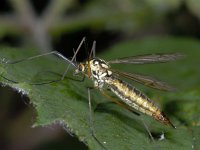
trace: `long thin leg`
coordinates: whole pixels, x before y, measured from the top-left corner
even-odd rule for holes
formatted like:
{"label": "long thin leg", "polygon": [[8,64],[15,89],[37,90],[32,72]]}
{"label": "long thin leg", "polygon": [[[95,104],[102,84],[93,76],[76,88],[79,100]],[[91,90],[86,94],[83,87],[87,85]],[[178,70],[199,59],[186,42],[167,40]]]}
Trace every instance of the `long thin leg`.
{"label": "long thin leg", "polygon": [[93,41],[93,43],[92,48],[90,53],[89,58],[90,59],[95,57],[96,45],[96,41]]}
{"label": "long thin leg", "polygon": [[[74,55],[72,59],[70,60],[63,55],[57,51],[54,51],[47,53],[34,56],[21,59],[13,61],[8,61],[10,60],[6,61],[7,60],[3,59],[2,63],[9,64],[14,64],[19,63],[24,61],[28,61],[33,59],[45,56],[54,54],[55,55],[56,55],[61,58],[65,61],[69,63],[68,67],[64,74],[63,74],[61,79],[59,80],[54,80],[46,82],[38,83],[29,83],[32,85],[41,85],[48,84],[56,82],[58,82],[64,79],[68,70],[70,66],[71,65],[75,67],[77,67],[77,64],[73,62],[75,61],[73,60],[76,60],[76,56],[81,46],[85,40],[85,36],[80,43],[77,49],[74,53]],[[0,76],[6,80],[13,83],[19,83],[19,82],[9,79],[5,77],[1,74]],[[82,76],[84,77],[80,80],[79,80],[71,79],[77,81],[81,81],[82,82],[85,78],[85,76]]]}
{"label": "long thin leg", "polygon": [[[74,55],[71,60],[70,62],[74,62],[74,60],[76,57],[76,56],[80,49],[83,43],[84,41],[85,43],[85,36],[80,43],[75,53],[74,54]],[[61,79],[62,81],[65,77],[69,69],[70,65],[70,63],[67,68],[63,74]],[[76,66],[77,68],[77,64],[73,64]]]}
{"label": "long thin leg", "polygon": [[90,92],[91,88],[88,88],[88,97],[89,111],[89,120],[90,128],[93,134],[94,132],[94,130],[93,125],[94,127],[93,122],[92,111],[91,100],[91,96]]}
{"label": "long thin leg", "polygon": [[75,67],[77,66],[70,60],[57,51],[53,51],[48,53],[47,53],[34,56],[21,59],[13,61],[8,61],[10,60],[6,61],[4,59],[3,63],[8,64],[14,64],[19,63],[24,61],[28,61],[33,59],[45,56],[54,54],[55,55],[56,55],[61,58],[65,61],[69,63]]}
{"label": "long thin leg", "polygon": [[[59,80],[53,80],[45,82],[35,83],[28,83],[31,85],[40,85],[49,84],[57,82],[62,81],[62,79],[57,79]],[[85,78],[85,75],[83,75],[82,79],[76,79],[69,77],[64,77],[70,80],[72,80],[78,82],[83,82]],[[5,78],[4,76],[3,78]],[[11,79],[10,81],[12,81]]]}
{"label": "long thin leg", "polygon": [[155,149],[156,150],[160,150],[160,146],[158,144],[157,146],[154,138],[149,129],[149,128],[143,119],[141,115],[140,121],[141,120],[146,130],[150,137],[152,142],[153,142]]}
{"label": "long thin leg", "polygon": [[153,143],[155,143],[155,141],[147,125],[141,117],[141,120],[144,126],[150,137]]}
{"label": "long thin leg", "polygon": [[[34,85],[40,85],[49,84],[57,82],[62,81],[61,79],[56,79],[58,80],[53,80],[44,82],[36,83],[29,83],[27,84]],[[84,76],[83,74],[82,79],[76,79],[69,77],[65,77],[65,78],[75,81],[79,82],[83,82],[85,78],[85,74]],[[12,83],[17,84],[19,83],[19,81],[15,81],[3,76],[1,73],[0,76],[1,77],[6,80]],[[57,75],[58,75],[62,76],[59,74],[54,72],[48,71],[49,73],[53,73]]]}
{"label": "long thin leg", "polygon": [[80,48],[85,40],[85,36],[80,43],[74,55],[71,60],[70,60],[63,55],[57,51],[53,51],[48,53],[38,55],[26,58],[20,59],[21,60],[9,61],[9,60],[7,61],[3,60],[2,63],[9,64],[14,64],[19,63],[25,61],[27,61],[37,58],[44,56],[51,55],[53,54],[56,55],[61,58],[65,61],[71,64],[68,65],[68,66],[61,79],[63,80],[66,75],[66,74],[68,70],[71,65],[75,67],[77,67],[77,65],[74,61],[74,58],[75,60],[77,54],[80,49]]}
{"label": "long thin leg", "polygon": [[88,101],[89,107],[89,118],[90,130],[93,137],[97,142],[103,149],[107,150],[107,149],[97,138],[94,131],[93,114],[92,116],[92,114],[93,110],[92,112],[91,99],[91,97],[90,90],[94,88],[92,88],[88,87],[88,99],[89,103]]}
{"label": "long thin leg", "polygon": [[[57,51],[53,51],[48,53],[47,53],[34,56],[21,59],[13,61],[8,61],[10,60],[6,61],[4,59],[2,63],[9,64],[14,64],[19,63],[24,61],[28,61],[33,59],[45,56],[54,54],[55,55],[59,57],[65,61],[69,63],[68,69],[71,64],[72,66],[77,67],[77,65],[72,61],[74,60],[70,60],[63,55]],[[36,84],[34,85],[39,85],[51,83],[59,81],[60,80],[54,80],[46,83]],[[1,75],[3,78],[9,81],[15,83],[19,83],[14,81],[13,81]],[[62,80],[64,79],[62,78],[61,78]]]}
{"label": "long thin leg", "polygon": [[[81,47],[83,43],[84,41],[85,43],[85,36],[80,43],[77,49],[74,54],[74,55],[71,60],[70,60],[57,51],[53,51],[48,53],[38,55],[30,57],[17,60],[13,61],[9,61],[9,60],[7,61],[3,60],[2,62],[6,64],[14,64],[19,63],[25,61],[27,61],[37,58],[44,56],[50,55],[52,54],[56,55],[61,58],[65,61],[69,63],[69,64],[67,68],[63,74],[61,78],[62,81],[65,77],[69,69],[69,68],[71,65],[77,68],[77,63],[73,61],[76,59],[76,56]],[[3,77],[9,81],[13,81],[12,80],[8,79],[5,77]],[[51,81],[54,82],[56,81]]]}
{"label": "long thin leg", "polygon": [[[74,56],[76,52],[74,48],[73,47],[73,50]],[[76,60],[76,56],[74,60],[76,63],[77,61]]]}

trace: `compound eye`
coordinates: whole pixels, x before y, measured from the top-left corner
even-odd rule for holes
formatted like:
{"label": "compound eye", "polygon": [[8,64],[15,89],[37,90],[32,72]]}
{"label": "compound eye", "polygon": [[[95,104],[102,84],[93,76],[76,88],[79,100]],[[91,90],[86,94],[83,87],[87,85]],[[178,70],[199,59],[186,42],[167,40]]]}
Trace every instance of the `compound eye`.
{"label": "compound eye", "polygon": [[78,69],[80,72],[84,72],[85,69],[83,68],[85,68],[84,65],[85,64],[80,63],[78,67]]}
{"label": "compound eye", "polygon": [[79,64],[77,70],[76,68],[74,74],[76,75],[80,73],[80,72],[84,72],[84,65],[83,64]]}

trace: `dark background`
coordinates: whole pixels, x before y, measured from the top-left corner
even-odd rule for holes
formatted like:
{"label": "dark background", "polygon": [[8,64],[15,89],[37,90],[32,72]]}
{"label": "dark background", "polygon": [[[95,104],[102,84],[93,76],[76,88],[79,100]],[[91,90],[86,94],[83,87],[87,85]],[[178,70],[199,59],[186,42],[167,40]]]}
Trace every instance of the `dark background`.
{"label": "dark background", "polygon": [[[52,50],[56,50],[68,57],[73,57],[73,48],[76,48],[83,37],[86,36],[88,45],[86,45],[86,49],[90,48],[93,40],[97,40],[97,53],[103,51],[119,42],[128,40],[141,39],[145,37],[158,36],[172,36],[200,38],[200,24],[199,20],[200,16],[200,4],[190,1],[177,0],[165,2],[161,1],[151,1],[145,0],[141,1],[135,0],[117,1],[113,0],[109,1],[104,0],[100,1],[84,0],[69,1],[69,4],[63,0],[14,0],[1,0],[0,5],[0,45],[15,47],[26,49],[37,49],[44,53]],[[8,87],[1,87],[0,94],[0,149],[6,149],[10,150],[19,149],[37,149],[41,150],[48,149],[87,149],[87,147],[74,136],[67,135],[65,130],[58,125],[53,125],[45,127],[30,128],[34,121],[35,113],[34,109],[28,102],[28,98],[19,94]],[[86,58],[87,52],[81,50],[77,59],[80,61]]]}

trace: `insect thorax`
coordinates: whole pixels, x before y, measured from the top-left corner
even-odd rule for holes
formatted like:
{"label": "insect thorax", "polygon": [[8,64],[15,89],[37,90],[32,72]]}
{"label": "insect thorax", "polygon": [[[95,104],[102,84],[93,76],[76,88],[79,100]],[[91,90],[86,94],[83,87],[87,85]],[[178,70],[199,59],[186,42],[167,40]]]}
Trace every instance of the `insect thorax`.
{"label": "insect thorax", "polygon": [[89,66],[91,74],[91,77],[94,81],[94,86],[100,88],[102,88],[104,84],[106,81],[107,80],[111,77],[112,73],[112,70],[111,72],[109,68],[111,67],[108,64],[108,63],[101,59],[97,58],[94,58],[89,61]]}

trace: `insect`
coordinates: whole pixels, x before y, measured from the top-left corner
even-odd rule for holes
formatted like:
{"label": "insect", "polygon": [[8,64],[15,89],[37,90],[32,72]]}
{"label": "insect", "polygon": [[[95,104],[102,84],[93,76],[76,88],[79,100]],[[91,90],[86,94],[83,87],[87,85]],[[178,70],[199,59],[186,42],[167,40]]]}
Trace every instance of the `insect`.
{"label": "insect", "polygon": [[94,87],[98,89],[104,93],[103,90],[105,86],[108,88],[117,96],[124,102],[122,103],[114,101],[120,105],[130,110],[130,109],[126,107],[123,103],[124,103],[130,107],[135,109],[147,115],[151,116],[158,121],[164,124],[169,125],[175,128],[169,119],[154,102],[143,93],[137,89],[132,85],[126,82],[119,78],[119,75],[138,82],[150,87],[162,90],[173,90],[173,88],[166,84],[151,77],[141,75],[134,73],[130,73],[117,71],[111,68],[110,64],[118,63],[131,64],[141,64],[150,63],[165,62],[174,60],[180,57],[182,55],[177,53],[175,54],[157,54],[145,55],[130,57],[122,58],[112,61],[106,61],[100,58],[92,57],[88,60],[84,62],[77,65],[76,73],[82,73],[86,75],[86,76],[94,81]]}
{"label": "insect", "polygon": [[[83,38],[78,47],[72,59],[71,60],[65,57],[57,51],[53,51],[48,53],[35,56],[15,61],[6,61],[5,64],[13,64],[28,60],[31,60],[35,58],[47,55],[54,54],[60,57],[69,63],[69,65],[63,75],[61,80],[65,78],[70,65],[75,67],[75,74],[82,73],[94,82],[94,87],[102,92],[102,94],[109,98],[111,100],[123,107],[131,111],[132,108],[152,117],[158,121],[164,124],[169,125],[175,128],[175,127],[170,120],[158,106],[149,98],[135,87],[127,82],[126,82],[120,78],[122,76],[129,79],[153,88],[166,91],[170,91],[174,89],[165,83],[157,80],[151,77],[135,73],[131,73],[119,71],[112,69],[110,65],[113,64],[144,64],[163,63],[176,60],[183,57],[183,55],[178,53],[158,54],[143,55],[137,56],[132,56],[118,59],[110,61],[106,61],[100,58],[95,57],[95,51],[96,43],[94,40],[93,44],[92,49],[87,60],[84,62],[77,63],[75,59],[78,52],[81,46],[85,40],[85,38]],[[110,89],[122,102],[116,100],[111,97],[105,93],[105,88]],[[90,93],[89,95],[89,101],[90,99]]]}

